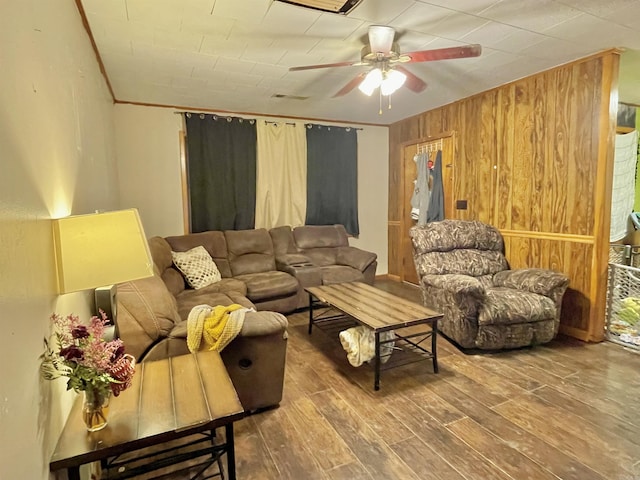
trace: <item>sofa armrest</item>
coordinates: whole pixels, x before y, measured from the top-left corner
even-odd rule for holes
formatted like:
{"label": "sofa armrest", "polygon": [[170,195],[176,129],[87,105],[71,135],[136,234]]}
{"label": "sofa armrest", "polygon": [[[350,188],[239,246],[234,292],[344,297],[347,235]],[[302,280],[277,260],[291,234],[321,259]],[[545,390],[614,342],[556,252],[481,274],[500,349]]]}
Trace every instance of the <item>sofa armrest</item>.
{"label": "sofa armrest", "polygon": [[[253,311],[249,311],[245,313],[243,325],[239,335],[243,337],[251,337],[269,335],[280,333],[286,337],[286,331],[288,326],[288,322],[285,316],[277,312],[263,311],[257,312]],[[176,338],[187,339],[187,327],[188,321],[186,320],[176,324],[169,334],[169,338]]]}
{"label": "sofa armrest", "polygon": [[548,269],[532,268],[526,269],[506,270],[496,273],[493,277],[493,281],[495,286],[512,288],[526,291],[549,297],[557,303],[562,297],[569,283],[569,278],[565,275]]}
{"label": "sofa armrest", "polygon": [[276,255],[276,269],[283,271],[287,271],[285,267],[291,267],[312,266],[313,264],[311,260],[305,254],[292,253],[282,254]]}
{"label": "sofa armrest", "polygon": [[377,257],[375,253],[365,251],[356,247],[348,246],[337,247],[336,264],[349,266],[358,270],[364,272],[369,265],[376,261]]}
{"label": "sofa armrest", "polygon": [[274,334],[278,333],[282,335],[285,339],[287,335],[288,320],[284,315],[276,312],[266,311],[258,312],[246,312],[245,319],[240,335],[242,337],[254,337]]}

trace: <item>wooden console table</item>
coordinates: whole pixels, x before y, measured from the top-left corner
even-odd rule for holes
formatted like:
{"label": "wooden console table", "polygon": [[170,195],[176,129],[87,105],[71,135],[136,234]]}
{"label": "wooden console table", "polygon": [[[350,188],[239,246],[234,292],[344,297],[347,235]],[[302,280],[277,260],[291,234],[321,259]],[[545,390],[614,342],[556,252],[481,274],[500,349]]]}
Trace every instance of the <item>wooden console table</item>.
{"label": "wooden console table", "polygon": [[[220,456],[226,453],[228,479],[235,480],[235,466],[233,422],[243,417],[245,413],[219,354],[215,352],[201,352],[137,364],[132,386],[117,397],[111,397],[107,428],[91,433],[87,432],[81,417],[82,397],[76,399],[50,462],[50,471],[66,469],[70,480],[80,480],[79,467],[84,464],[100,461],[103,468],[109,471],[108,479],[130,478],[144,473],[205,456],[209,463],[217,462],[221,469]],[[205,447],[185,452],[164,450],[161,458],[155,458],[142,450],[189,436],[206,432]],[[120,456],[134,451],[141,453],[135,461],[119,461]],[[223,427],[225,431],[225,443],[216,443],[215,429]]]}

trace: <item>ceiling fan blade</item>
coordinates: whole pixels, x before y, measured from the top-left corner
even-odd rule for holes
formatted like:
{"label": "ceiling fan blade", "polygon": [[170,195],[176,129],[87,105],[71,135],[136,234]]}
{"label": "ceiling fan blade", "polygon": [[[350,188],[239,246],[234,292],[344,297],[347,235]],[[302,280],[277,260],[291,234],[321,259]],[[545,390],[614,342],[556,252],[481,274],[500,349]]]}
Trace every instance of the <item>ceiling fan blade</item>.
{"label": "ceiling fan blade", "polygon": [[298,71],[315,69],[328,68],[359,65],[363,64],[359,61],[355,62],[342,62],[327,64],[320,64],[304,66],[290,67],[288,71]]}
{"label": "ceiling fan blade", "polygon": [[395,66],[394,69],[400,71],[406,75],[407,77],[404,85],[415,93],[419,93],[423,91],[427,86],[426,82],[425,82],[408,70],[400,66]]}
{"label": "ceiling fan blade", "polygon": [[343,96],[350,92],[355,88],[363,81],[366,75],[367,74],[363,72],[358,75],[351,80],[339,91],[333,95],[333,98]]}
{"label": "ceiling fan blade", "polygon": [[406,56],[411,58],[407,63],[412,63],[430,61],[475,57],[480,55],[482,51],[481,45],[476,44],[458,47],[454,47],[438,49],[410,52],[402,55]]}
{"label": "ceiling fan blade", "polygon": [[369,44],[372,53],[382,53],[387,56],[390,53],[393,43],[395,35],[395,31],[391,26],[371,25],[368,30]]}

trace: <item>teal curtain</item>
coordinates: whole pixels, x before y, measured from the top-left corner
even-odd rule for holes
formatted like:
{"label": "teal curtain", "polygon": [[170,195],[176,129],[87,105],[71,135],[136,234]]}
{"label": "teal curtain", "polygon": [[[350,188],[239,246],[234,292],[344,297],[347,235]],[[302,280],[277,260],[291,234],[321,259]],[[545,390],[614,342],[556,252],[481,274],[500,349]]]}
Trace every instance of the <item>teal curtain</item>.
{"label": "teal curtain", "polygon": [[190,226],[193,233],[211,230],[238,230],[254,228],[255,218],[256,178],[256,128],[255,121],[234,117],[220,117],[215,115],[189,114],[185,115],[186,126],[187,166],[190,211]]}
{"label": "teal curtain", "polygon": [[357,129],[331,126],[315,125],[309,124],[307,128],[307,207],[305,224],[310,225],[320,225],[343,224],[348,233],[355,236],[359,235],[357,189]]}

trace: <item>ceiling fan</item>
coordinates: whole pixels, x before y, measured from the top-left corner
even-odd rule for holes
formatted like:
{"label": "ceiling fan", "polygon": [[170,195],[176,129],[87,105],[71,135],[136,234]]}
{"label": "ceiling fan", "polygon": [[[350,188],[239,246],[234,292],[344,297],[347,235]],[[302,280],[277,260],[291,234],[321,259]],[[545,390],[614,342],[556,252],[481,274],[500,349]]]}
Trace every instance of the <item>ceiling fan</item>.
{"label": "ceiling fan", "polygon": [[291,67],[289,71],[295,71],[348,66],[366,66],[373,67],[367,72],[362,72],[346,84],[334,97],[341,97],[357,87],[365,94],[371,95],[376,88],[380,87],[380,95],[388,96],[404,84],[411,90],[418,93],[424,90],[428,84],[399,64],[474,57],[479,56],[482,50],[481,46],[477,44],[446,48],[418,51],[401,54],[398,45],[394,40],[395,36],[395,31],[392,27],[379,25],[371,25],[368,31],[369,44],[362,47],[360,61]]}

